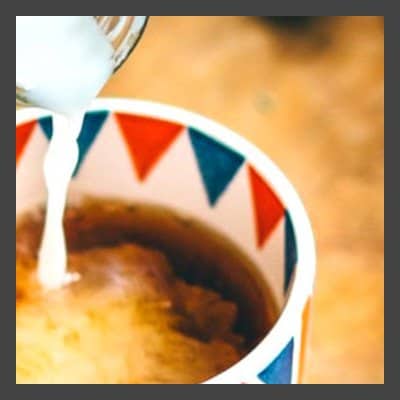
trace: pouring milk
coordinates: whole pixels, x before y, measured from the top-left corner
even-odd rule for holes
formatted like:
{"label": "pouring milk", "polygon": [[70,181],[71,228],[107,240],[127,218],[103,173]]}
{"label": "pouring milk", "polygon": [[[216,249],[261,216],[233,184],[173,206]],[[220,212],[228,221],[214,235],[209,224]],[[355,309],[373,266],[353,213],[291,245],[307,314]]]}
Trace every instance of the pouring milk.
{"label": "pouring milk", "polygon": [[79,278],[67,272],[67,252],[63,226],[63,219],[69,183],[78,160],[79,150],[77,142],[86,109],[104,85],[112,73],[114,68],[113,55],[114,50],[111,44],[92,16],[16,16],[16,76],[17,86],[23,87],[29,102],[54,112],[53,121],[53,134],[44,163],[44,172],[48,195],[45,224],[39,256],[38,279],[45,289],[54,289]]}

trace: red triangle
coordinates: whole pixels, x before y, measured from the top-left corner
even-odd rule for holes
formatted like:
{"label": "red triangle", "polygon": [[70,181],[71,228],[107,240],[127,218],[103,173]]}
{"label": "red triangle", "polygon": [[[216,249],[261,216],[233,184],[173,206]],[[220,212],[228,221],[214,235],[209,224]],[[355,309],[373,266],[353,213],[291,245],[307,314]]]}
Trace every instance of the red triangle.
{"label": "red triangle", "polygon": [[26,145],[29,140],[30,137],[36,124],[36,121],[33,121],[20,125],[16,127],[16,164],[18,164],[19,160],[22,155]]}
{"label": "red triangle", "polygon": [[284,207],[278,198],[257,172],[249,165],[248,169],[250,184],[252,192],[254,214],[256,226],[257,238],[257,244],[259,248],[261,248],[270,234],[276,226],[280,219],[284,217]]}
{"label": "red triangle", "polygon": [[163,154],[183,130],[184,127],[181,125],[148,117],[137,116],[126,114],[117,113],[115,116],[120,127],[126,144],[131,155],[132,161],[140,181],[144,181],[152,169],[162,156]]}

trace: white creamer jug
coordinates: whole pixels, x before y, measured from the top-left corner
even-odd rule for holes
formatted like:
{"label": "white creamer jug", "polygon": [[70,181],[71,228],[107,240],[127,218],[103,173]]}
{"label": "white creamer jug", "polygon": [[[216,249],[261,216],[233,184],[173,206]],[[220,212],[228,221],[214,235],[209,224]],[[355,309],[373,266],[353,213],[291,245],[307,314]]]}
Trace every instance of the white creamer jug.
{"label": "white creamer jug", "polygon": [[[82,109],[100,90],[113,72],[117,70],[136,46],[145,28],[148,17],[144,16],[16,16],[16,101],[18,105],[33,105],[59,112],[71,113],[75,109]],[[86,97],[83,92],[87,93]]]}

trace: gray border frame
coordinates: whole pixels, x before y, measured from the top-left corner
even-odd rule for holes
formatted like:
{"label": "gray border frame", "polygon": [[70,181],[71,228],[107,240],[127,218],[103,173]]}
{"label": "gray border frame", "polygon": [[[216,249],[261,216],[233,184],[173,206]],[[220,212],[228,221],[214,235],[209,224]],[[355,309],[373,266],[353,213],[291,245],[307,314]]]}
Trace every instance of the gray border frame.
{"label": "gray border frame", "polygon": [[[172,385],[167,389],[162,385],[128,385],[92,387],[98,385],[62,385],[63,387],[48,385],[16,385],[14,371],[15,358],[14,354],[15,342],[14,330],[15,312],[14,298],[15,292],[15,274],[12,266],[15,261],[14,242],[15,225],[13,212],[15,203],[14,154],[15,140],[13,121],[11,121],[11,77],[13,73],[13,65],[9,62],[13,48],[9,36],[14,28],[13,16],[3,18],[1,27],[4,40],[3,46],[10,46],[3,52],[2,81],[3,107],[2,132],[0,136],[0,175],[2,190],[0,213],[1,247],[2,264],[0,281],[2,286],[0,290],[0,314],[3,320],[1,332],[0,349],[2,368],[1,381],[4,394],[11,399],[22,397],[26,399],[33,395],[40,399],[53,398],[70,400],[75,397],[81,398],[94,396],[98,399],[116,398],[120,399],[150,396],[167,397],[172,396],[189,398],[202,397],[207,393],[212,393],[235,397],[259,391],[263,396],[267,395],[296,393],[289,386],[265,385],[242,385],[230,390],[230,385],[225,385],[225,389],[206,385],[197,385],[199,389],[192,389],[192,385]],[[223,13],[232,15],[256,11],[260,14],[288,15],[385,15],[383,2],[368,0],[361,1],[349,0],[339,6],[338,2],[298,1],[260,2],[252,1],[240,2],[231,0],[224,9],[222,2],[213,2],[213,15]],[[204,2],[159,2],[158,7],[152,6],[159,14],[163,11],[171,13],[174,9],[174,4],[178,5],[175,9],[191,14],[204,13]],[[358,385],[353,389],[351,385],[343,391],[351,396],[353,391],[363,397],[377,399],[384,393],[384,385]],[[390,351],[385,361],[386,383],[391,384],[398,372],[394,365],[399,358],[398,344],[389,344]],[[398,24],[394,16],[385,18],[385,34],[388,48],[392,47],[398,55]],[[385,166],[388,172],[386,178],[395,180],[397,172],[390,153],[397,150],[398,131],[391,136],[386,138],[389,143]],[[393,297],[396,291],[391,286],[400,281],[398,275],[399,267],[385,270],[389,275],[385,295],[389,313],[396,301]],[[386,96],[390,98],[400,92],[399,83],[394,77],[399,70],[398,59],[385,64],[385,73],[393,75]],[[299,397],[308,397],[306,386],[314,386],[317,394],[321,390],[324,397],[330,395],[336,399],[342,392],[342,385],[327,385],[331,388],[319,389],[318,385],[301,385],[299,391]],[[393,337],[400,337],[398,324],[388,319],[389,328],[385,338],[390,341]],[[387,198],[388,207],[400,204],[399,194]],[[40,4],[32,2],[15,14],[28,14],[29,5],[34,6],[37,12]],[[389,244],[388,252],[390,261],[393,250]],[[394,229],[393,222],[389,221],[388,230]],[[393,122],[389,117],[389,132],[395,129],[390,127]],[[396,181],[394,181],[393,192],[397,191]],[[57,4],[57,9],[63,9],[62,4]],[[140,13],[152,14],[147,10]],[[120,9],[115,3],[115,9]]]}

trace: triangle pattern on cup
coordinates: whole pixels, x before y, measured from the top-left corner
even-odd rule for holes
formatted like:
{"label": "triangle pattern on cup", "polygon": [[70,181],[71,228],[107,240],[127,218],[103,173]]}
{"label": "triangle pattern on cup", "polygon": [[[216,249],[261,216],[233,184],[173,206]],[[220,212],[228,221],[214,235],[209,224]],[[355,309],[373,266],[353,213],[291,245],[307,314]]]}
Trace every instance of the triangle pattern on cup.
{"label": "triangle pattern on cup", "polygon": [[286,210],[285,212],[285,277],[284,288],[285,292],[288,290],[292,275],[297,263],[297,249],[294,230],[292,221],[290,216]]}
{"label": "triangle pattern on cup", "polygon": [[236,152],[230,149],[199,131],[193,128],[189,128],[189,136],[203,182],[206,190],[209,203],[213,207],[220,197],[224,192],[240,168],[244,161],[244,157]]}
{"label": "triangle pattern on cup", "polygon": [[258,376],[262,381],[268,384],[290,384],[292,377],[293,352],[294,344],[294,339],[292,338],[282,351],[279,354],[266,369],[263,370]]}
{"label": "triangle pattern on cup", "polygon": [[36,125],[36,121],[31,121],[26,123],[25,123],[16,127],[16,164],[18,165],[19,160],[22,155]]}
{"label": "triangle pattern on cup", "polygon": [[52,136],[53,130],[53,125],[52,118],[51,116],[47,116],[39,119],[38,122],[44,134],[48,140],[50,140]]}
{"label": "triangle pattern on cup", "polygon": [[80,149],[77,165],[74,172],[73,176],[75,177],[78,173],[81,166],[88,152],[95,141],[95,140],[102,128],[110,112],[103,110],[99,111],[95,111],[89,112],[85,115],[82,128],[78,139],[79,151]]}
{"label": "triangle pattern on cup", "polygon": [[131,158],[132,163],[137,175],[138,179],[143,182],[148,176],[157,163],[179,135],[185,129],[182,125],[153,118],[120,113],[116,113],[115,117],[120,129]]}
{"label": "triangle pattern on cup", "polygon": [[[86,113],[83,122],[82,128],[78,139],[79,151],[79,157],[73,176],[74,178],[78,173],[80,168],[87,154],[95,140],[106,120],[108,116],[109,112],[101,110],[99,111],[94,111]],[[49,141],[51,139],[53,132],[53,126],[52,117],[48,116],[40,119],[39,124],[41,127],[43,132]]]}
{"label": "triangle pattern on cup", "polygon": [[253,167],[249,165],[248,168],[248,173],[252,196],[255,222],[256,227],[257,245],[260,249],[264,245],[267,239],[278,223],[284,215],[284,208],[281,202],[275,194]]}

